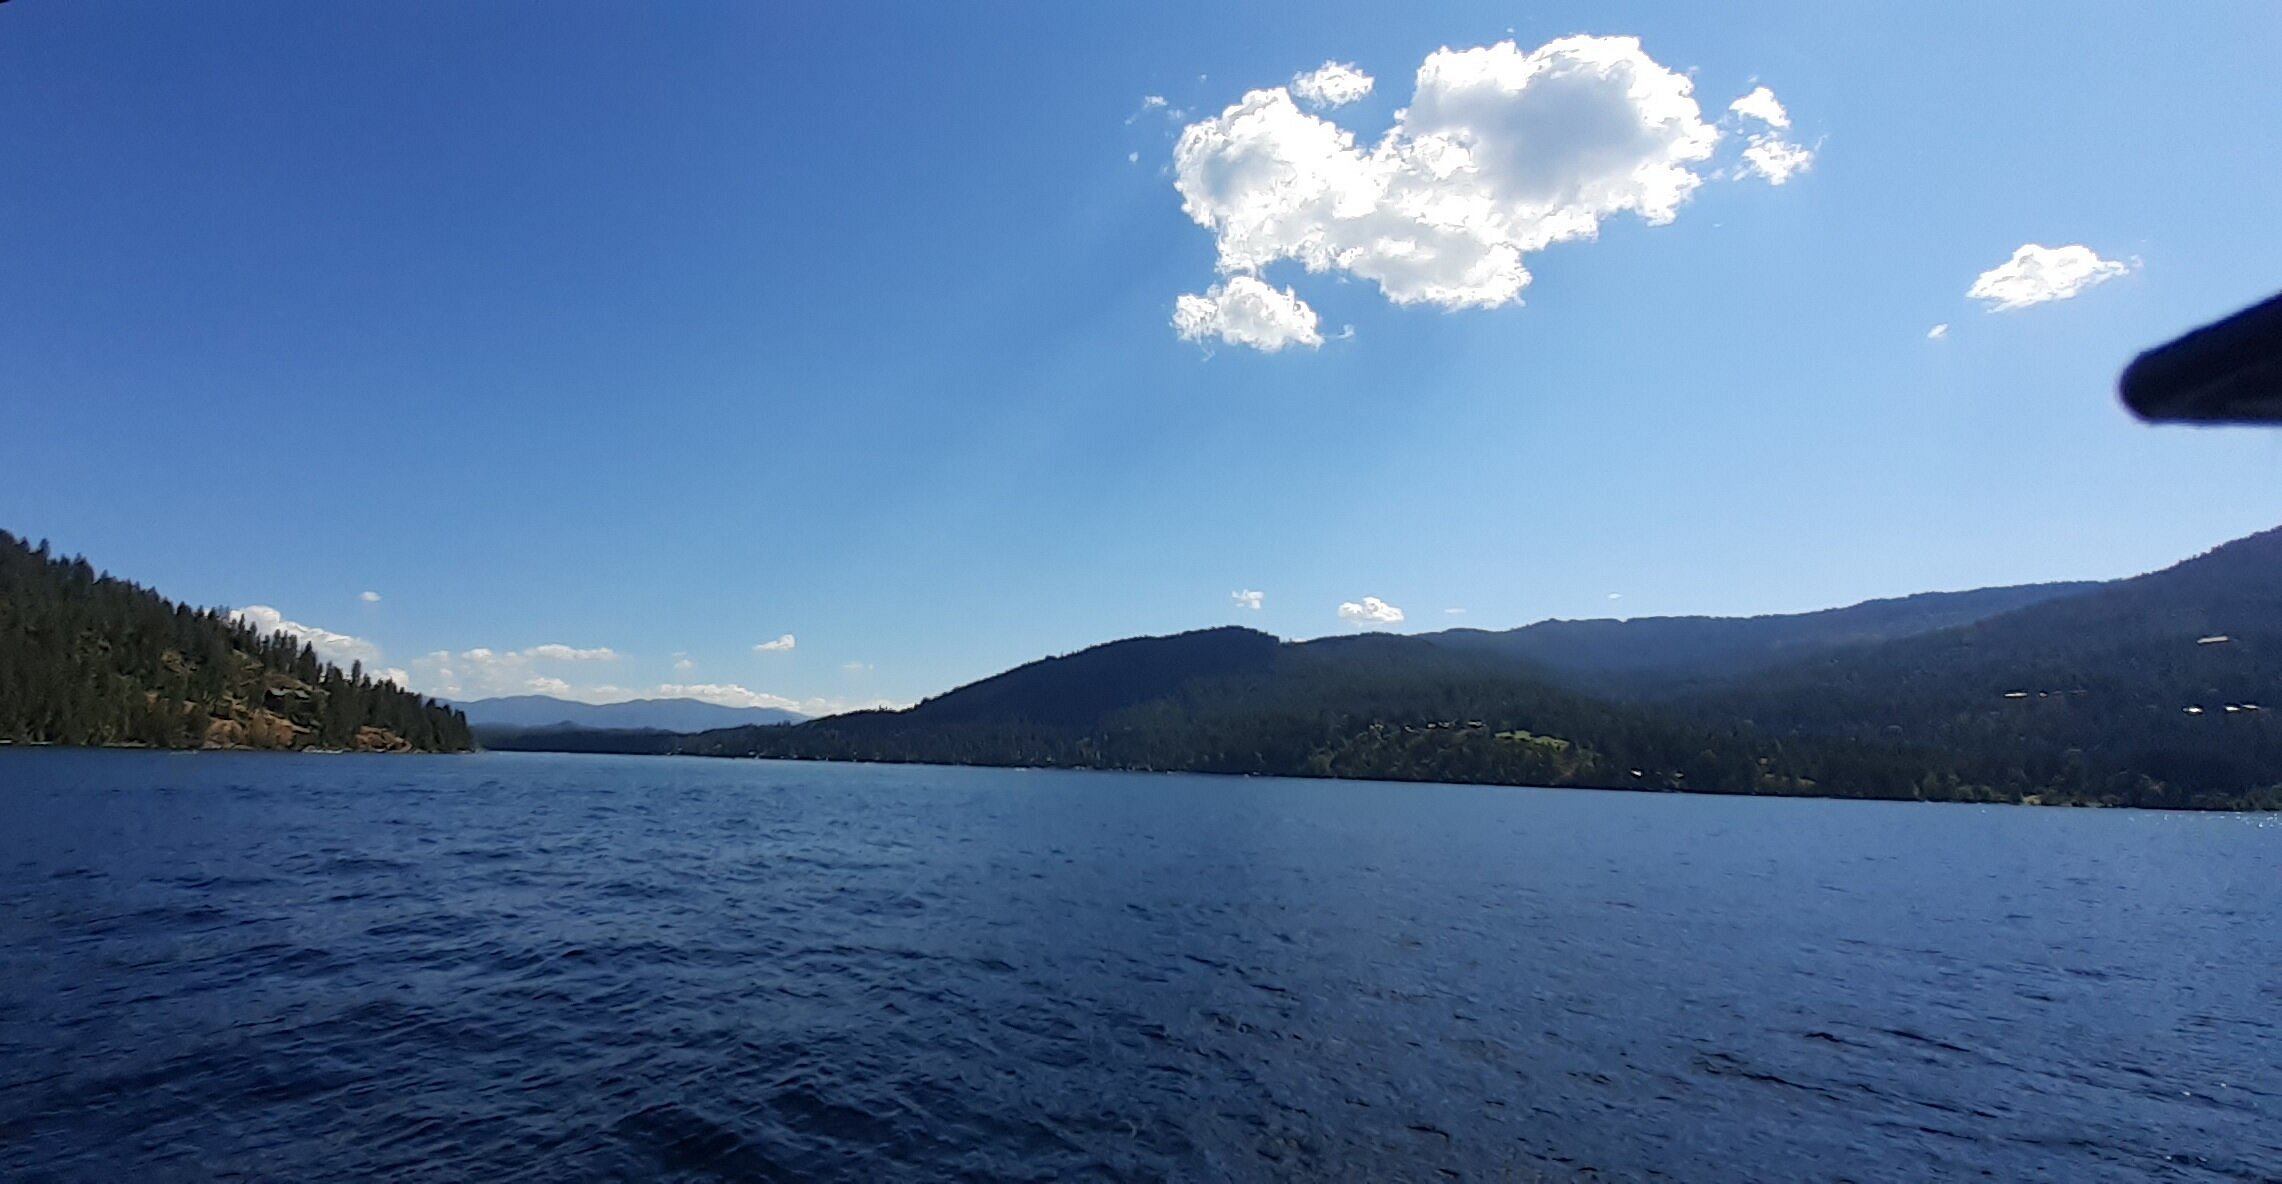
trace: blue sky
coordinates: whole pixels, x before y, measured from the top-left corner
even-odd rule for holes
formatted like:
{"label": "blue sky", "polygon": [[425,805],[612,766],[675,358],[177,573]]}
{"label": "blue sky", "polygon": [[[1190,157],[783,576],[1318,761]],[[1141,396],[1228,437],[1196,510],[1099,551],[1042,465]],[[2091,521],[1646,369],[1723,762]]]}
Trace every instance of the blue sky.
{"label": "blue sky", "polygon": [[[1749,17],[1672,5],[945,6],[129,4],[19,0],[0,21],[0,523],[195,603],[268,607],[436,693],[561,687],[591,699],[693,686],[718,699],[827,706],[914,699],[1027,659],[1116,637],[1237,622],[1300,638],[1367,626],[1338,612],[1376,596],[1414,630],[1580,616],[1792,611],[1932,588],[2131,574],[2282,521],[2282,437],[2135,425],[2114,402],[2113,375],[2136,350],[2282,287],[2271,183],[2282,174],[2282,9],[2271,4],[1771,6]],[[1461,247],[1526,247],[1518,302],[1449,260],[1404,257],[1415,199],[1453,199],[1426,163],[1437,134],[1474,152],[1471,176],[1551,179],[1525,217],[1502,188]],[[1654,143],[1592,143],[1602,123],[1479,98],[1538,67],[1623,70],[1633,83],[1687,82],[1701,118],[1666,120]],[[2025,245],[2081,247],[2108,268],[2071,296],[2002,311],[1966,292]],[[1323,208],[1290,208],[1245,165],[1327,132],[1320,119],[1354,135]],[[1213,291],[1276,294],[1281,350],[1174,330],[1176,302]],[[1599,183],[1642,150],[1686,179],[1665,209]],[[1334,61],[1375,80],[1359,101],[1312,108],[1291,81]],[[1742,159],[1756,134],[1812,159],[1775,186]],[[1531,240],[1593,192],[1597,236]],[[1780,102],[1787,129],[1727,109],[1762,85]],[[1565,36],[1638,37],[1637,60],[1608,49],[1544,51]],[[1415,90],[1429,61],[1468,75],[1477,89]],[[1188,177],[1219,229],[1183,209]]]}

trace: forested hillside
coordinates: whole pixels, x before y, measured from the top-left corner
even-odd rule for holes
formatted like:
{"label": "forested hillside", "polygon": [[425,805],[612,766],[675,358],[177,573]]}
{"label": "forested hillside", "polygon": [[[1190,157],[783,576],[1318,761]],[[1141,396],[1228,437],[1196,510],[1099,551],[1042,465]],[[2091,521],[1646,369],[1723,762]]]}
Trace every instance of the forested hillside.
{"label": "forested hillside", "polygon": [[[861,712],[795,726],[705,733],[684,741],[681,751],[715,755],[1064,766],[1558,785],[1651,785],[1717,778],[1700,756],[1717,745],[1703,728],[1673,725],[1636,709],[1596,701],[1514,672],[1507,663],[1413,638],[1378,635],[1289,644],[1246,629],[1221,629],[1168,637],[1131,639],[1019,669],[900,712]],[[1207,659],[1210,668],[1183,680],[1170,674],[1180,659]],[[1080,704],[1063,680],[1084,671],[1088,693]],[[988,686],[987,700],[969,693]]]}
{"label": "forested hillside", "polygon": [[2016,795],[2114,796],[2149,805],[2193,804],[2190,799],[2242,797],[2282,780],[2282,569],[2282,529],[2243,538],[2169,568],[1951,629],[1785,666],[1733,686],[1680,697],[1669,706],[1695,720],[1743,720],[1758,734],[1787,743],[1843,740],[1862,745],[1907,744],[1956,754],[1965,776],[1997,784]]}
{"label": "forested hillside", "polygon": [[[717,755],[1091,767],[1933,800],[2018,801],[2208,808],[2282,808],[2282,632],[2282,530],[2241,540],[2159,573],[2100,585],[2055,585],[1873,603],[1807,620],[1768,618],[1722,637],[1708,620],[1674,626],[1694,646],[1663,660],[1702,677],[1612,696],[1603,681],[1613,650],[1587,674],[1469,637],[1368,635],[1289,644],[1240,628],[1123,641],[1018,668],[900,712],[861,712],[788,727],[734,729],[687,738],[679,751]],[[1814,657],[1766,668],[1765,656],[1796,642]],[[1736,653],[1743,672],[1718,678],[1712,652]],[[1661,625],[1627,644],[1667,636]]]}
{"label": "forested hillside", "polygon": [[472,747],[468,727],[460,713],[400,688],[323,662],[306,643],[284,634],[264,635],[220,612],[175,604],[150,589],[99,573],[84,559],[52,556],[45,542],[36,547],[0,531],[0,741],[76,745],[455,751]]}
{"label": "forested hillside", "polygon": [[[862,712],[786,727],[732,729],[684,738],[674,750],[694,754],[809,759],[1106,768],[1469,783],[1682,790],[1703,792],[1989,801],[2038,800],[2166,804],[2137,779],[2110,788],[1994,765],[2009,754],[1955,750],[1888,738],[1765,734],[1743,719],[1586,697],[1489,656],[1417,638],[1378,635],[1281,644],[1259,670],[1189,679],[1171,690],[1079,721],[1047,699],[1020,694],[1022,681],[999,675],[999,715],[937,713],[927,704],[902,712]],[[2282,798],[2266,789],[2270,784],[2198,788],[2177,804],[2234,805]],[[1196,635],[1117,642],[1126,656],[1145,655],[1154,647],[1193,649]],[[1090,659],[1097,675],[1114,679],[1114,670]],[[656,751],[647,740],[615,751]]]}

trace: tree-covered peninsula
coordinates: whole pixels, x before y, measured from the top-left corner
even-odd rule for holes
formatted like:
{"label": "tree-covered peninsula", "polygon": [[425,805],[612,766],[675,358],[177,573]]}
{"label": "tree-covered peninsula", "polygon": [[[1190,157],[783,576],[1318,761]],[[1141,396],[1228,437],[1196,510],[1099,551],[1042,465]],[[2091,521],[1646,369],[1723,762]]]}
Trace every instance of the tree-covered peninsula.
{"label": "tree-covered peninsula", "polygon": [[222,611],[179,605],[150,589],[98,572],[83,558],[52,555],[45,541],[36,546],[0,530],[0,742],[61,745],[445,752],[471,749],[471,733],[461,713],[352,667],[348,672],[322,660],[306,642],[285,633],[264,634]]}

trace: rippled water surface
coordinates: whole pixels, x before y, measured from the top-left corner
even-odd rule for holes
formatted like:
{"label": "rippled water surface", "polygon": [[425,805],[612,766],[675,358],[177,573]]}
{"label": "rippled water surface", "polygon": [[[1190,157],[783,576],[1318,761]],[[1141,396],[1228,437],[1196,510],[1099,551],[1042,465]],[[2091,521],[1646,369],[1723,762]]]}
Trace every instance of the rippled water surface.
{"label": "rippled water surface", "polygon": [[0,752],[0,1178],[15,1180],[1141,1179],[2244,1180],[2282,1176],[2282,830],[2266,817],[1795,801],[1160,776],[517,755],[435,758]]}

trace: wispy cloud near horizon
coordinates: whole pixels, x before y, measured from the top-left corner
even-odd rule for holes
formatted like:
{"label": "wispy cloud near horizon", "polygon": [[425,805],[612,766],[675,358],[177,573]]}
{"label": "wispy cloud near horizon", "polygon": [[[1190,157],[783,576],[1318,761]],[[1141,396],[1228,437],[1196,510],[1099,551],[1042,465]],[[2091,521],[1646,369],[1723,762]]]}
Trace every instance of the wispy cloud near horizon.
{"label": "wispy cloud near horizon", "polygon": [[284,617],[280,610],[268,605],[256,604],[233,610],[229,616],[265,634],[283,632],[300,638],[322,658],[344,669],[355,663],[374,665],[382,660],[381,648],[370,640],[295,621]]}

